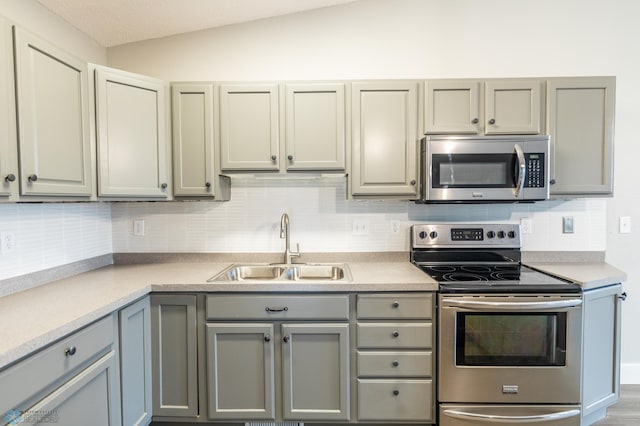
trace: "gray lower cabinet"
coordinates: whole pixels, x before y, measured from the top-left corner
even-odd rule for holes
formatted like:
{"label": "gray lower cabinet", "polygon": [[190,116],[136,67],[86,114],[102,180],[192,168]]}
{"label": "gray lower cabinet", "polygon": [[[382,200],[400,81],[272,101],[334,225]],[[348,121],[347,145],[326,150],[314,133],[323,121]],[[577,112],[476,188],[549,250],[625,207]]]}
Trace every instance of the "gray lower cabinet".
{"label": "gray lower cabinet", "polygon": [[194,418],[198,415],[197,321],[196,310],[197,295],[151,295],[152,362],[152,370],[153,382],[152,388],[153,416],[187,417]]}
{"label": "gray lower cabinet", "polygon": [[122,405],[122,425],[146,425],[150,423],[152,412],[151,387],[152,382],[151,373],[151,329],[150,322],[151,318],[149,297],[148,296],[124,308],[119,311],[120,343],[120,374]]}
{"label": "gray lower cabinet", "polygon": [[121,421],[118,364],[117,322],[115,313],[78,331],[0,372],[0,411],[6,415],[5,421],[20,423],[55,423],[73,426],[77,425],[120,426]]}
{"label": "gray lower cabinet", "polygon": [[582,424],[590,424],[606,416],[606,409],[619,400],[620,372],[621,290],[622,285],[618,284],[589,291],[584,293],[583,319],[583,343],[582,414]]}
{"label": "gray lower cabinet", "polygon": [[434,423],[436,418],[435,371],[435,359],[434,355],[435,339],[433,324],[434,320],[434,296],[428,292],[416,294],[357,294],[357,391],[358,421],[413,422]]}
{"label": "gray lower cabinet", "polygon": [[547,128],[551,138],[551,195],[559,197],[568,196],[600,196],[613,194],[614,109],[615,101],[615,77],[570,77],[549,79],[547,85]]}
{"label": "gray lower cabinet", "polygon": [[207,297],[206,365],[207,369],[208,415],[211,420],[268,420],[333,421],[350,419],[349,318],[349,295],[307,295],[303,296],[281,295],[213,295]]}

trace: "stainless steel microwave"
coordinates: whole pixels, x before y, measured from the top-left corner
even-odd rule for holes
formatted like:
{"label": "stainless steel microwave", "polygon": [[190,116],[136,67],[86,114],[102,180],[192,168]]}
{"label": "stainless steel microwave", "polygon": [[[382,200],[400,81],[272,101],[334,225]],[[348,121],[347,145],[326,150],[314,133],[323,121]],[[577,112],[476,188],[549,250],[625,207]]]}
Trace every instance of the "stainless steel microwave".
{"label": "stainless steel microwave", "polygon": [[549,163],[550,137],[546,135],[480,136],[456,136],[434,135],[425,137],[421,142],[421,202],[515,202],[544,200],[549,198]]}

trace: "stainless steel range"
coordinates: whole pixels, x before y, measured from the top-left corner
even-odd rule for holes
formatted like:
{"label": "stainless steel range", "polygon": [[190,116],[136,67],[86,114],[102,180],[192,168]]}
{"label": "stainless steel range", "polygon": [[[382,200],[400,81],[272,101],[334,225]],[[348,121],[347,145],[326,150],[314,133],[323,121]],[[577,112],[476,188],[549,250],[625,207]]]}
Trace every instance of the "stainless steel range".
{"label": "stainless steel range", "polygon": [[579,285],[538,271],[521,263],[521,243],[519,226],[512,224],[422,224],[411,228],[411,262],[439,282],[438,311],[438,378],[439,424],[444,426],[502,424],[580,425],[580,384],[581,362],[582,294]]}

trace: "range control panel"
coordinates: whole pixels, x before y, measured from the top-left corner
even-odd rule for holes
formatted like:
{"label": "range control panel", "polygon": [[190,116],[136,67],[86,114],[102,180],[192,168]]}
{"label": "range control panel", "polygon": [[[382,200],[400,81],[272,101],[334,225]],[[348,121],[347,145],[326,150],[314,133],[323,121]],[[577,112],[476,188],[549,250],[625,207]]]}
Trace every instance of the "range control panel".
{"label": "range control panel", "polygon": [[462,248],[469,247],[479,247],[520,248],[521,244],[520,231],[520,224],[445,224],[439,223],[437,224],[420,224],[411,226],[411,242],[412,248],[423,248],[458,247]]}

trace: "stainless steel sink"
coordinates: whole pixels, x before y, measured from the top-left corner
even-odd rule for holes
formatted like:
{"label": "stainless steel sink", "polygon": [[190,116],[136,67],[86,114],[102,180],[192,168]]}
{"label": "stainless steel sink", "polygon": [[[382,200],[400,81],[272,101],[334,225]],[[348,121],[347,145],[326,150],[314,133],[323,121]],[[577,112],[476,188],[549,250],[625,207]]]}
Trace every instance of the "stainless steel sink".
{"label": "stainless steel sink", "polygon": [[227,268],[218,274],[208,280],[208,282],[239,281],[247,281],[256,282],[260,281],[271,282],[288,282],[292,281],[301,282],[308,281],[312,282],[323,281],[351,281],[351,274],[346,264],[280,264],[272,265],[256,264],[252,265],[236,264]]}

